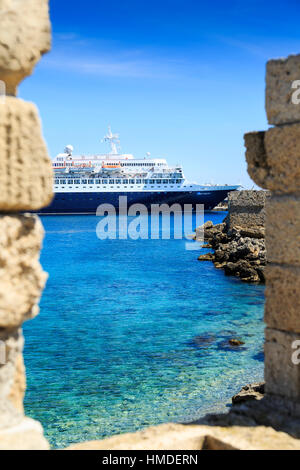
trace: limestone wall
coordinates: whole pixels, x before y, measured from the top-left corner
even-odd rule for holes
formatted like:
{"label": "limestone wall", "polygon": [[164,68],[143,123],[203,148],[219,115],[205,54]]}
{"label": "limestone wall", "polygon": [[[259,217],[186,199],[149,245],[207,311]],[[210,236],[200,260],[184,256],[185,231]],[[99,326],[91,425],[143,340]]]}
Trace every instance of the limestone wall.
{"label": "limestone wall", "polygon": [[19,3],[12,0],[0,0],[0,80],[5,83],[6,97],[0,101],[0,354],[0,449],[46,449],[50,447],[44,437],[41,425],[35,421],[24,416],[23,401],[26,385],[24,364],[22,355],[23,347],[22,323],[38,314],[39,310],[38,303],[47,278],[39,262],[40,251],[43,237],[43,227],[38,217],[23,211],[39,209],[49,204],[52,198],[52,167],[42,135],[40,121],[37,109],[34,105],[9,95],[16,95],[17,86],[22,79],[31,73],[33,67],[43,53],[50,49],[50,25],[48,11],[48,0],[23,0]]}
{"label": "limestone wall", "polygon": [[244,190],[229,193],[228,198],[228,223],[229,229],[233,228],[237,226],[244,228],[250,228],[265,227],[265,206],[266,200],[269,195],[269,193],[265,191]]}
{"label": "limestone wall", "polygon": [[292,416],[300,417],[300,366],[297,362],[300,339],[300,303],[299,299],[300,285],[300,105],[293,98],[295,91],[294,80],[300,80],[300,54],[283,59],[269,61],[267,65],[266,84],[266,110],[269,123],[276,126],[264,132],[255,132],[245,135],[246,154],[249,174],[258,185],[271,191],[271,196],[266,205],[266,243],[268,263],[266,271],[266,292],[265,321],[267,325],[265,347],[265,373],[267,397],[283,407]]}

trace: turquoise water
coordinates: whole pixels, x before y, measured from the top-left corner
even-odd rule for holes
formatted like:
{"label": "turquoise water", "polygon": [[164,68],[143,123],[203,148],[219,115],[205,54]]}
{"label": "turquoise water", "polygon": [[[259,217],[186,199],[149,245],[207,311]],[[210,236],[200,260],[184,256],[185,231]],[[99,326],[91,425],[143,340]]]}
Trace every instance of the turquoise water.
{"label": "turquoise water", "polygon": [[[189,421],[212,411],[224,411],[232,396],[243,385],[251,381],[261,380],[263,376],[263,286],[245,284],[234,278],[227,277],[211,263],[197,261],[200,252],[185,250],[185,240],[98,240],[95,230],[99,219],[94,216],[51,216],[42,218],[46,231],[41,260],[44,268],[50,276],[41,301],[41,313],[36,319],[25,324],[25,360],[27,371],[26,414],[42,422],[47,437],[53,447],[62,447],[78,441],[96,439],[168,421]],[[231,336],[242,338],[246,345],[236,349],[227,345]],[[205,218],[216,223],[224,218],[225,213],[207,213]]]}

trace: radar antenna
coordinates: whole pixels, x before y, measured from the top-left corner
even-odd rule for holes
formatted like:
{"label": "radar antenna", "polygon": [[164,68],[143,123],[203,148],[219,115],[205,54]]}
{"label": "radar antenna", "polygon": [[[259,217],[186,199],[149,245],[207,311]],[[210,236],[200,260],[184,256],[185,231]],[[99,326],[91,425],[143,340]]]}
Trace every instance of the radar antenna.
{"label": "radar antenna", "polygon": [[71,156],[73,152],[74,149],[72,145],[67,145],[64,150],[64,154],[65,153],[69,156]]}
{"label": "radar antenna", "polygon": [[108,126],[108,132],[104,137],[101,142],[108,142],[110,146],[111,149],[110,154],[115,155],[119,154],[118,153],[117,145],[120,144],[119,137],[119,135],[117,134],[112,134],[111,128],[112,127]]}

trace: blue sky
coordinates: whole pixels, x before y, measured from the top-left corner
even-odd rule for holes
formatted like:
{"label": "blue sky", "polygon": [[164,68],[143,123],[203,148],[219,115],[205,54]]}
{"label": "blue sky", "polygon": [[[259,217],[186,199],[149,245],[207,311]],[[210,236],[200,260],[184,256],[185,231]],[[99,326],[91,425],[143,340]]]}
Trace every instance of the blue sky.
{"label": "blue sky", "polygon": [[88,0],[83,1],[49,0],[53,32],[53,48],[37,66],[34,74],[23,82],[19,89],[20,97],[38,103],[43,123],[43,130],[52,157],[62,150],[66,144],[73,144],[76,153],[101,153],[107,149],[100,141],[109,125],[120,134],[122,151],[143,158],[148,151],[154,157],[166,157],[170,163],[182,163],[187,177],[197,182],[240,183],[249,188],[253,184],[247,174],[244,155],[243,134],[248,131],[266,129],[267,125],[264,109],[264,81],[266,60],[300,52],[299,18],[300,0],[271,1],[219,0],[212,1],[192,0]]}

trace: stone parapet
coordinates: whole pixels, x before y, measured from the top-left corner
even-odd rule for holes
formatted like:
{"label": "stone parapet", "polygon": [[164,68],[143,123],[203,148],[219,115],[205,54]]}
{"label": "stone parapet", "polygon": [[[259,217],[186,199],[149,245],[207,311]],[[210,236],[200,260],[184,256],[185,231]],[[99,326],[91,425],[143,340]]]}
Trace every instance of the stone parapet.
{"label": "stone parapet", "polygon": [[228,198],[228,221],[227,223],[229,230],[237,226],[241,228],[251,228],[264,227],[265,223],[265,203],[268,196],[268,192],[264,191],[247,190],[245,191],[230,192]]}
{"label": "stone parapet", "polygon": [[[277,125],[291,123],[299,121],[300,123],[300,107],[293,102],[293,95],[299,87],[299,85],[293,83],[300,80],[300,55],[291,55],[290,57],[268,61],[266,69],[266,97],[265,101],[266,107],[266,111],[269,124]],[[299,93],[296,94],[295,98],[299,97]]]}

